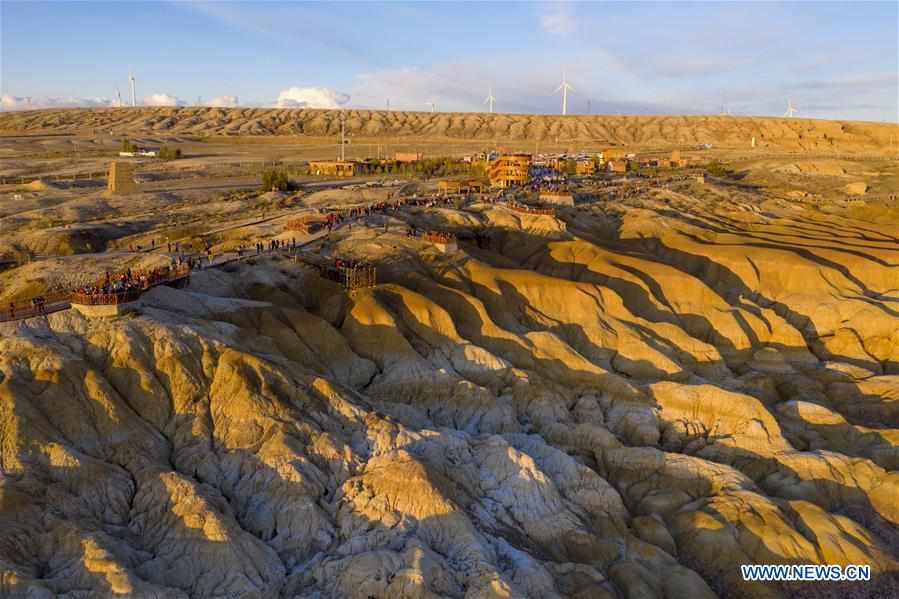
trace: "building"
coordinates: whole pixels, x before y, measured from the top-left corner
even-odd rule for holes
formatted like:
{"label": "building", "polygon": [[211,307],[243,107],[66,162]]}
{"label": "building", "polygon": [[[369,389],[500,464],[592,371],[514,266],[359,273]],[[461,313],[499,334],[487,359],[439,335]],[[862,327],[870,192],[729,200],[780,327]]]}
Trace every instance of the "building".
{"label": "building", "polygon": [[133,164],[129,162],[119,161],[112,161],[109,166],[107,186],[107,192],[111,194],[129,194],[139,192],[134,177]]}
{"label": "building", "polygon": [[439,192],[443,195],[450,195],[454,194],[461,193],[461,181],[457,180],[440,180],[437,184]]}
{"label": "building", "polygon": [[134,151],[120,151],[119,154],[120,157],[136,157],[140,156],[147,157],[157,157],[160,152],[156,149],[139,148]]}
{"label": "building", "polygon": [[352,161],[309,161],[309,173],[312,175],[319,175],[343,177],[350,177],[359,173],[360,169],[360,164]]}
{"label": "building", "polygon": [[495,160],[487,162],[486,169],[488,178],[492,187],[506,188],[524,185],[528,182],[531,157],[529,154],[505,154],[498,156]]}
{"label": "building", "polygon": [[624,148],[617,147],[613,148],[608,148],[604,149],[601,153],[601,159],[604,161],[620,160],[625,158],[626,152]]}
{"label": "building", "polygon": [[682,158],[679,150],[674,150],[671,152],[670,165],[673,168],[682,168],[687,166],[687,160],[684,158]]}
{"label": "building", "polygon": [[567,206],[571,207],[574,206],[574,196],[568,191],[540,191],[538,198],[541,203],[563,206]]}
{"label": "building", "polygon": [[423,154],[416,152],[396,152],[394,156],[394,160],[398,162],[414,162],[419,161],[423,159]]}
{"label": "building", "polygon": [[547,162],[549,168],[561,173],[565,171],[567,166],[567,159],[563,157],[557,157],[551,157]]}
{"label": "building", "polygon": [[586,176],[593,175],[595,171],[595,162],[591,159],[581,159],[576,161],[575,170],[575,174],[579,176]]}
{"label": "building", "polygon": [[480,179],[471,179],[467,181],[464,181],[461,189],[462,193],[482,193],[487,186],[486,182]]}
{"label": "building", "polygon": [[485,183],[479,179],[444,179],[437,182],[439,192],[444,195],[475,193],[481,193],[485,187]]}
{"label": "building", "polygon": [[625,160],[613,160],[608,162],[608,168],[609,172],[614,173],[626,173],[629,169],[629,163]]}

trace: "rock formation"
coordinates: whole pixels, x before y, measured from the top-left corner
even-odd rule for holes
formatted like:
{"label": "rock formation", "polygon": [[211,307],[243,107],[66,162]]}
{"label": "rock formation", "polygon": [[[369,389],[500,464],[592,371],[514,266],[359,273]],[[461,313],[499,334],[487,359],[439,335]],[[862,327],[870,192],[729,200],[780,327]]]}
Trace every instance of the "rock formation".
{"label": "rock formation", "polygon": [[162,107],[121,108],[54,109],[0,113],[0,132],[50,133],[88,131],[145,136],[263,136],[334,137],[340,130],[339,112],[346,112],[346,132],[357,138],[383,139],[395,144],[397,139],[412,139],[522,142],[565,140],[569,143],[577,143],[680,147],[703,144],[749,148],[751,138],[757,138],[759,147],[784,150],[851,151],[889,151],[891,137],[898,134],[896,124],[793,118],[722,116],[561,116],[550,115],[384,111],[353,109],[342,111],[309,109]]}
{"label": "rock formation", "polygon": [[[899,243],[895,229],[821,211],[741,211],[736,204],[704,205],[685,196],[661,192],[632,204],[567,210],[556,220],[481,204],[413,217],[490,231],[489,248],[463,242],[455,253],[442,254],[405,235],[356,230],[335,240],[335,252],[380,254],[382,285],[348,294],[307,267],[277,257],[195,273],[186,289],[158,287],[145,294],[139,315],[95,321],[69,311],[0,327],[0,596],[14,598],[432,598],[651,598],[896,596],[899,553],[899,409]],[[739,565],[765,563],[870,564],[874,580],[855,587],[743,582]]]}

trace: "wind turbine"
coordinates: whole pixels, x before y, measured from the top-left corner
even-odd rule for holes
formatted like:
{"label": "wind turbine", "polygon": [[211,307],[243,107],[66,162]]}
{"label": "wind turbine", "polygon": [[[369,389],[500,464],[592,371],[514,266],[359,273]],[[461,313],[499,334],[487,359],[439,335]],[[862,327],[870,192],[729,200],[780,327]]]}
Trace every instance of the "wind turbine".
{"label": "wind turbine", "polygon": [[116,107],[122,107],[123,104],[119,88],[116,85]]}
{"label": "wind turbine", "polygon": [[135,80],[135,78],[132,73],[129,69],[129,77],[131,97],[131,106],[136,108]]}
{"label": "wind turbine", "polygon": [[436,103],[434,102],[427,102],[425,103],[431,107],[431,113],[436,112]]}
{"label": "wind turbine", "polygon": [[565,76],[565,74],[563,71],[562,77],[562,81],[559,87],[554,91],[557,92],[562,91],[562,115],[567,115],[567,99],[568,91],[572,91],[573,89],[568,83]]}
{"label": "wind turbine", "polygon": [[798,112],[798,111],[792,104],[791,100],[789,98],[788,100],[787,109],[784,115],[786,117],[790,118],[794,116],[794,114]]}
{"label": "wind turbine", "polygon": [[492,88],[490,88],[488,94],[487,98],[485,99],[484,103],[489,105],[489,113],[494,113],[494,107],[496,99],[493,95]]}

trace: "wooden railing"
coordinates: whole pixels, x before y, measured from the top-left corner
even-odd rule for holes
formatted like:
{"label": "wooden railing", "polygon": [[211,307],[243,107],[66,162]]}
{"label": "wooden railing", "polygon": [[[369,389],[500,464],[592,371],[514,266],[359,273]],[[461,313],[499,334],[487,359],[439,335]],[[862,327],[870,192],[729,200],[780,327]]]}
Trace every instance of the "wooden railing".
{"label": "wooden railing", "polygon": [[548,208],[537,208],[513,202],[509,204],[509,208],[517,212],[530,214],[541,215],[555,216],[555,210]]}
{"label": "wooden railing", "polygon": [[456,240],[456,236],[451,233],[440,231],[435,231],[427,231],[422,234],[422,239],[433,243],[450,243]]}
{"label": "wooden railing", "polygon": [[37,296],[24,300],[12,302],[0,307],[0,322],[24,319],[56,312],[70,308],[69,300],[72,292],[66,291],[57,291],[41,296]]}
{"label": "wooden railing", "polygon": [[[137,300],[144,291],[154,286],[173,283],[189,278],[191,270],[186,265],[173,269],[169,268],[150,272],[132,281],[126,289],[109,292],[93,291],[93,289],[102,289],[105,284],[101,283],[76,290],[58,291],[10,303],[0,308],[0,322],[26,319],[69,309],[72,303],[82,305],[116,305]],[[113,280],[118,280],[118,277],[109,277]]]}
{"label": "wooden railing", "polygon": [[377,283],[377,271],[376,266],[370,263],[344,259],[337,259],[332,262],[326,262],[322,257],[307,253],[295,253],[292,257],[297,262],[308,265],[316,269],[322,277],[338,283],[350,291],[363,288],[374,287]]}
{"label": "wooden railing", "polygon": [[99,305],[117,305],[136,301],[142,294],[144,290],[141,286],[120,291],[107,293],[89,293],[77,292],[72,294],[70,303],[74,304],[94,306]]}
{"label": "wooden railing", "polygon": [[327,267],[324,273],[325,277],[335,281],[339,283],[348,290],[352,291],[357,289],[374,287],[376,284],[376,270],[375,266],[368,264],[359,264],[361,265],[331,267]]}

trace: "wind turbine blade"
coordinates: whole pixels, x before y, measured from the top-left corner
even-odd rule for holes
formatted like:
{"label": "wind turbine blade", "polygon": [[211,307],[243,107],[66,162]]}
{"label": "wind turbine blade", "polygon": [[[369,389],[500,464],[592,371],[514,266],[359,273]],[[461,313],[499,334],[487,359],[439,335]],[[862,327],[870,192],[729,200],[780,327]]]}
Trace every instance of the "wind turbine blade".
{"label": "wind turbine blade", "polygon": [[566,84],[563,82],[555,91],[554,93],[560,92]]}

